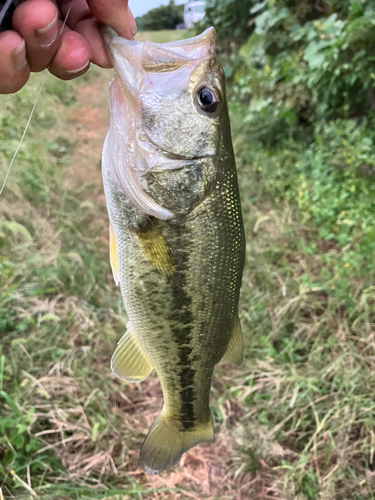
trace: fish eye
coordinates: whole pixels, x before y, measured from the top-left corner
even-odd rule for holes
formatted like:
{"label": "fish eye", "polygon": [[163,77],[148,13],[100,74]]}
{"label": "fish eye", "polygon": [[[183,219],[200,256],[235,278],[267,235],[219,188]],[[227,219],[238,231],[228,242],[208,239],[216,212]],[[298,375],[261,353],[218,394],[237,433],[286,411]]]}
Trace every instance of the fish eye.
{"label": "fish eye", "polygon": [[220,104],[220,101],[218,93],[215,89],[205,86],[199,89],[197,93],[197,99],[198,103],[202,110],[211,113],[215,112],[218,108]]}

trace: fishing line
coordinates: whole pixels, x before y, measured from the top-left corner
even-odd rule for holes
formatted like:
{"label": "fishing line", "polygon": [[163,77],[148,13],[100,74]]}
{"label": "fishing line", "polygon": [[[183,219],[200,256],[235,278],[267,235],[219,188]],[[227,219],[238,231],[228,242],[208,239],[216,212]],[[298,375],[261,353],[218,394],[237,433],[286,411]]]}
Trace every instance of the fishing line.
{"label": "fishing line", "polygon": [[39,89],[35,100],[30,114],[20,141],[18,145],[11,161],[7,170],[3,184],[0,190],[0,197],[4,189],[13,164],[17,155],[22,144],[28,128],[30,123],[37,103],[41,92],[42,91],[45,80],[44,80],[41,85]]}
{"label": "fishing line", "polygon": [[[51,62],[47,68],[47,72],[40,86],[38,91],[33,105],[28,119],[22,135],[19,143],[13,156],[6,173],[2,186],[0,190],[0,196],[1,196],[6,184],[9,175],[12,167],[22,144],[28,129],[38,101],[43,88],[47,78],[48,78],[48,71],[51,65]],[[0,24],[1,22],[1,14],[4,18],[5,12],[6,14],[7,8],[12,2],[12,0],[8,0],[0,14]],[[71,6],[70,6],[66,15],[61,29],[60,34],[62,33],[67,21],[69,14],[70,14]]]}

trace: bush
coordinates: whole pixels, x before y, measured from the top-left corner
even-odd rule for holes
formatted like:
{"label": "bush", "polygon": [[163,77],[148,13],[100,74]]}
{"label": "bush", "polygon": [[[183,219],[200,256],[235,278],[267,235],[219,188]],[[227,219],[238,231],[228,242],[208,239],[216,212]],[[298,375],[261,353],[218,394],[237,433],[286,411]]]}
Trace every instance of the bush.
{"label": "bush", "polygon": [[[375,249],[374,200],[374,183],[375,165],[373,124],[375,119],[374,67],[375,57],[375,7],[364,2],[347,0],[325,2],[318,11],[315,2],[292,2],[288,0],[265,0],[261,3],[247,2],[237,36],[239,40],[247,34],[250,25],[254,29],[236,56],[226,60],[226,71],[232,82],[233,98],[247,109],[242,118],[251,148],[247,151],[247,161],[254,162],[262,169],[265,156],[272,157],[277,168],[270,168],[268,193],[298,206],[302,222],[310,222],[318,227],[320,237],[325,240],[333,240],[350,251],[357,270],[363,273],[372,262],[372,255]],[[225,45],[226,29],[225,20],[235,17],[244,4],[235,0],[211,0],[210,6],[218,6],[219,42]]]}
{"label": "bush", "polygon": [[253,29],[252,16],[250,12],[251,8],[256,4],[256,0],[208,0],[206,4],[205,16],[203,22],[206,27],[214,26],[217,32],[222,48],[230,49],[230,43],[238,44],[244,42]]}

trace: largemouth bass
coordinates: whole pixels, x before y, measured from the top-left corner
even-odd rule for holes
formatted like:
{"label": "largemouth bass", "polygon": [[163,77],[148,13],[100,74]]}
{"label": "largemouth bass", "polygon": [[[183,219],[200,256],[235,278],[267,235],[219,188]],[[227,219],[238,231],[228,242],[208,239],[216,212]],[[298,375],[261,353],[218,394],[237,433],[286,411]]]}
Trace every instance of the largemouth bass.
{"label": "largemouth bass", "polygon": [[214,365],[224,358],[237,365],[242,364],[243,340],[238,314],[238,303],[244,260],[244,233],[236,172],[225,93],[225,78],[215,54],[215,30],[211,28],[195,38],[166,44],[142,43],[121,38],[110,28],[105,28],[104,35],[116,74],[110,85],[110,129],[104,144],[102,164],[104,187],[110,222],[110,254],[115,281],[119,283],[129,321],[125,335],[120,341],[112,359],[112,369],[119,378],[132,382],[142,382],[155,368],[161,383],[164,399],[163,409],[154,422],[141,448],[140,462],[143,469],[151,473],[159,473],[177,463],[184,452],[200,442],[214,442],[213,421],[209,406],[209,395]]}

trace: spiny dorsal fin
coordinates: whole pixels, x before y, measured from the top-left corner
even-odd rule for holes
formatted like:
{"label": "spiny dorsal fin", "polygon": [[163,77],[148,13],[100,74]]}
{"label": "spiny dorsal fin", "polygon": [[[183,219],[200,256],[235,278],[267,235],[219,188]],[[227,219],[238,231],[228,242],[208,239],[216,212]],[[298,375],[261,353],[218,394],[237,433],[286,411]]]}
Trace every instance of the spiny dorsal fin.
{"label": "spiny dorsal fin", "polygon": [[127,330],[125,334],[120,340],[111,360],[111,369],[116,376],[124,380],[138,383],[145,379],[150,374],[153,369],[153,366],[144,353],[133,330],[132,332],[130,321],[127,325]]}
{"label": "spiny dorsal fin", "polygon": [[221,361],[227,361],[237,366],[241,366],[243,359],[243,353],[244,347],[243,336],[240,321],[238,317],[237,317],[227,349]]}

